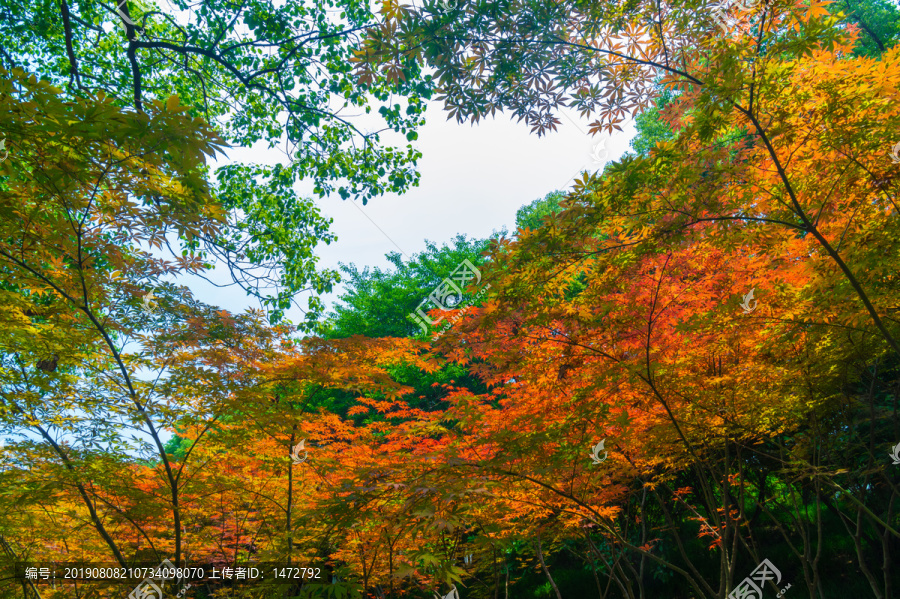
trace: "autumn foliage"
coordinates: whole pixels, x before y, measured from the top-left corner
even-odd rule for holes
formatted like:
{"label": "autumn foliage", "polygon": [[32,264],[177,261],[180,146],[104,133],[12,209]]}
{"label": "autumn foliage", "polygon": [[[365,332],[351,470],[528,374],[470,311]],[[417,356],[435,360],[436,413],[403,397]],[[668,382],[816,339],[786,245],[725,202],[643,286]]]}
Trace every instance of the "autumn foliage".
{"label": "autumn foliage", "polygon": [[[554,110],[568,103],[594,119],[593,130],[612,130],[665,89],[673,95],[659,114],[672,136],[575,182],[558,213],[492,243],[481,268],[491,292],[436,341],[427,337],[306,336],[255,311],[237,315],[202,303],[172,280],[209,270],[213,255],[231,255],[244,234],[205,163],[225,146],[213,129],[173,98],[131,112],[100,93],[68,102],[59,90],[21,71],[3,73],[1,127],[8,136],[0,199],[1,341],[0,429],[9,438],[2,449],[0,529],[3,597],[121,597],[132,590],[101,582],[39,586],[12,577],[13,561],[211,564],[270,562],[322,565],[328,583],[315,587],[197,583],[187,597],[424,597],[458,588],[461,597],[725,598],[764,558],[779,566],[783,579],[762,589],[767,598],[791,583],[791,596],[897,596],[900,547],[900,469],[888,456],[900,439],[900,376],[898,161],[889,153],[900,131],[900,50],[887,48],[877,57],[853,54],[860,28],[842,26],[824,3],[765,2],[731,34],[716,37],[696,19],[702,6],[586,3],[539,3],[519,20],[474,3],[417,9],[386,1],[382,20],[355,52],[360,81],[397,79],[430,64],[451,117],[474,120],[508,109],[542,135],[555,129]],[[642,24],[657,6],[657,29]]]}

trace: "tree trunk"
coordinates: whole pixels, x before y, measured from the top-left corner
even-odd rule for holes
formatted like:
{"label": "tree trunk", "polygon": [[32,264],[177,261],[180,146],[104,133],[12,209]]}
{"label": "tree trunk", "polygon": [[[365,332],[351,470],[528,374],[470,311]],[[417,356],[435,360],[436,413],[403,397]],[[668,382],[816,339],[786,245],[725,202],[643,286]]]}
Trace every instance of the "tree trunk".
{"label": "tree trunk", "polygon": [[537,539],[537,554],[540,564],[556,595],[557,599],[562,599],[560,592],[545,564],[542,550],[540,534],[540,530],[538,530]]}
{"label": "tree trunk", "polygon": [[[288,481],[286,513],[287,550],[287,564],[291,565],[292,547],[292,505],[293,467],[293,460],[289,460],[288,475]],[[295,423],[292,428],[291,440],[290,441],[289,455],[292,453],[295,442],[297,425]]]}
{"label": "tree trunk", "polygon": [[505,579],[505,599],[509,599],[508,589],[509,583],[509,567],[508,563],[505,562],[505,568],[506,572]]}

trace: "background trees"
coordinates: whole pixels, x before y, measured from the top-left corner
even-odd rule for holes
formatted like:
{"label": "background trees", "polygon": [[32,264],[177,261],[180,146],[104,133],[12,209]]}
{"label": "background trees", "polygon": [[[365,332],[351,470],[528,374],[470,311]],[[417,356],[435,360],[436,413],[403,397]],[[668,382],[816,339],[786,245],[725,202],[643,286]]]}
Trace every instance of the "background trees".
{"label": "background trees", "polygon": [[[179,563],[268,560],[323,564],[332,584],[311,588],[195,584],[187,595],[418,597],[458,587],[463,597],[725,598],[766,558],[782,573],[762,590],[821,599],[855,594],[890,599],[898,586],[898,471],[888,455],[899,440],[896,295],[898,165],[889,155],[900,120],[895,100],[900,78],[891,19],[865,33],[870,14],[895,15],[888,5],[856,5],[852,14],[818,4],[769,3],[731,9],[738,20],[730,33],[717,33],[706,5],[509,3],[402,6],[386,3],[377,27],[367,7],[346,5],[337,18],[320,6],[209,5],[189,15],[127,7],[124,57],[103,44],[115,34],[84,18],[100,5],[28,7],[43,30],[1,25],[31,43],[15,60],[55,54],[41,72],[70,86],[64,91],[19,71],[5,77],[0,113],[10,155],[2,164],[2,427],[12,441],[3,448],[0,530],[5,554],[13,559],[174,560]],[[314,270],[313,242],[328,238],[325,221],[290,188],[299,176],[364,197],[412,182],[411,156],[371,149],[380,165],[349,173],[351,126],[332,104],[338,96],[361,106],[374,95],[389,126],[410,134],[430,89],[429,67],[451,116],[476,121],[503,108],[543,135],[553,129],[559,106],[575,105],[597,130],[616,128],[630,112],[643,108],[633,155],[519,210],[515,235],[434,245],[388,270],[343,267],[350,281],[340,303],[309,338],[257,311],[234,315],[200,303],[165,276],[207,271],[214,256],[225,256],[245,283],[280,261],[275,292],[254,291],[278,311],[303,286],[325,291],[334,278]],[[464,258],[478,265],[492,290],[439,339],[423,338],[406,316]],[[297,159],[278,168],[229,165],[212,177],[205,160],[224,147],[225,139],[242,143],[263,139],[299,144]],[[50,596],[119,596],[121,587],[61,584]],[[93,93],[103,64],[127,96]],[[29,597],[36,589],[9,577],[3,593]],[[390,90],[409,95],[410,112],[390,105]],[[236,85],[235,110],[223,108],[227,86]],[[303,442],[305,461],[293,465],[289,453]],[[159,97],[170,85],[190,102]],[[350,54],[361,86],[351,90]],[[590,455],[602,440],[602,460]]]}

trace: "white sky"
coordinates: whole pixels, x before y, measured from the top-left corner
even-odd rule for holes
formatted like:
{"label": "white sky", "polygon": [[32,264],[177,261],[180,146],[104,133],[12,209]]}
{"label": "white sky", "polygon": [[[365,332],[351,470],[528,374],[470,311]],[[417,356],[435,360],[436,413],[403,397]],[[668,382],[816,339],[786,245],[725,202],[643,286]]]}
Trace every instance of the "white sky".
{"label": "white sky", "polygon": [[[529,127],[502,114],[473,126],[446,120],[441,103],[431,102],[427,111],[427,121],[414,145],[424,154],[419,162],[420,186],[402,195],[392,194],[372,199],[365,205],[335,196],[317,201],[324,214],[334,219],[331,230],[338,236],[337,241],[328,246],[322,244],[317,249],[321,267],[338,268],[338,262],[354,263],[358,266],[387,266],[386,253],[396,250],[411,255],[424,249],[426,239],[441,245],[460,233],[482,239],[505,226],[512,232],[515,227],[515,213],[520,207],[557,189],[568,189],[581,169],[602,169],[592,158],[593,148],[605,137],[606,154],[610,160],[616,160],[629,149],[629,143],[635,132],[631,124],[612,136],[589,137],[587,120],[579,120],[574,112],[563,115],[558,131],[539,138]],[[188,283],[199,299],[235,312],[259,305],[237,288],[217,289],[199,278]],[[231,149],[228,154],[231,160],[267,162],[280,158],[267,150]],[[287,315],[296,322],[301,319],[301,312],[294,308]],[[330,305],[341,290],[339,286],[335,292],[322,298]]]}

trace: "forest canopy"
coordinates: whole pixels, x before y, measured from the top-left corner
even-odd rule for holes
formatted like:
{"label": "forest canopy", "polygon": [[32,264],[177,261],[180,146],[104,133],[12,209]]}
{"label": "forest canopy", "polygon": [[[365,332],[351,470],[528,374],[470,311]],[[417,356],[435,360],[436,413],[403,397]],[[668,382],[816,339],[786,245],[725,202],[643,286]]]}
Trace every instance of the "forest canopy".
{"label": "forest canopy", "polygon": [[[900,177],[900,10],[891,0],[708,2],[523,0],[224,2],[0,2],[0,439],[0,597],[25,599],[274,597],[500,599],[717,599],[898,597],[900,544],[900,229],[897,200]],[[390,253],[385,268],[344,262],[338,270],[320,267],[319,245],[336,242],[324,202],[374,203],[419,184],[417,139],[431,99],[457,124],[506,115],[537,136],[554,135],[564,109],[578,115],[596,135],[637,127],[629,152],[563,189],[522,198],[512,231],[434,241],[412,256]],[[224,272],[256,305],[236,313],[198,299],[190,281]],[[228,152],[253,147],[283,150],[278,164],[238,162]],[[120,573],[104,579],[83,571],[91,564]]]}

